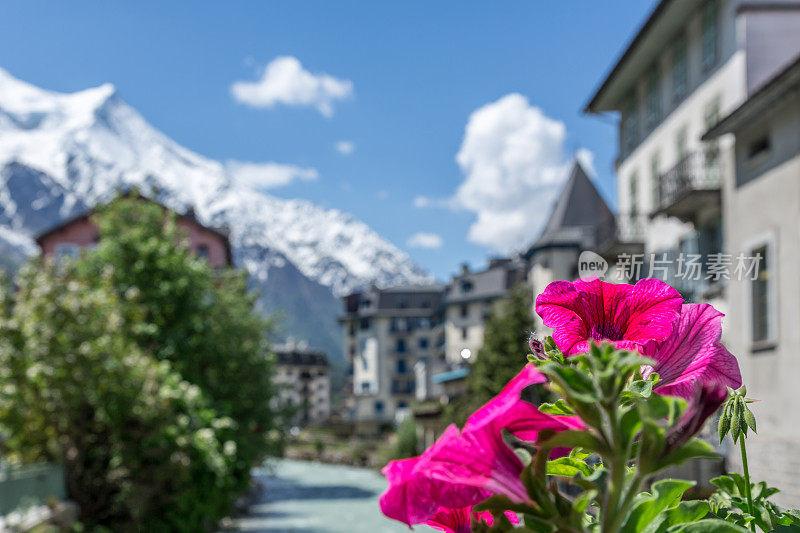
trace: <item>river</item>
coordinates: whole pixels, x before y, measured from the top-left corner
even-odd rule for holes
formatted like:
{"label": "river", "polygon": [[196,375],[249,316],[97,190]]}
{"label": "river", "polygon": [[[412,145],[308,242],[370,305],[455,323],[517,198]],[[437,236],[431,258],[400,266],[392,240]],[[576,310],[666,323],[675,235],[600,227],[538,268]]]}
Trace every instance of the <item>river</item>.
{"label": "river", "polygon": [[[291,460],[272,461],[269,467],[255,470],[254,475],[263,487],[259,500],[251,506],[247,515],[235,520],[233,530],[254,533],[392,533],[409,532],[408,526],[388,519],[381,514],[378,504],[378,497],[386,486],[383,476],[372,470],[352,467]],[[432,528],[417,526],[414,531],[432,532]]]}

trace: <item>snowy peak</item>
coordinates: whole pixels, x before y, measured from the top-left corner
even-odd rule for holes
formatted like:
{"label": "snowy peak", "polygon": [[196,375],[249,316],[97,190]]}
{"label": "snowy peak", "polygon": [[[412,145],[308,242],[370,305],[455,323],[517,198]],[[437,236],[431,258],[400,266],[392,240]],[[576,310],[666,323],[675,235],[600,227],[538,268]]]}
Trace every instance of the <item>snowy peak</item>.
{"label": "snowy peak", "polygon": [[207,223],[230,226],[237,256],[255,279],[266,279],[270,269],[289,261],[306,277],[340,294],[372,282],[384,285],[429,282],[429,276],[403,253],[363,223],[340,211],[321,208],[307,201],[280,199],[233,182],[222,164],[184,148],[150,125],[134,108],[125,103],[111,84],[67,94],[45,90],[17,79],[0,68],[0,222],[15,229],[35,233],[48,218],[62,218],[87,205],[92,205],[119,189],[137,185],[144,190],[158,189],[160,200],[177,210],[192,205]]}

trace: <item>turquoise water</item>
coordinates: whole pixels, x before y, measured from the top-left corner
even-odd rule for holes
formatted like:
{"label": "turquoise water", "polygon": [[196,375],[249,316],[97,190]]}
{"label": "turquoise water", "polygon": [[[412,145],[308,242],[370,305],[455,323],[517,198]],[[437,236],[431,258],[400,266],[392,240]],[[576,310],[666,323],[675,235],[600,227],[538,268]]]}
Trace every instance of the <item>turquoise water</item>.
{"label": "turquoise water", "polygon": [[[235,530],[256,533],[281,533],[286,532],[309,533],[377,533],[410,532],[403,524],[385,518],[380,512],[377,499],[386,486],[383,476],[372,470],[342,466],[290,460],[273,461],[269,468],[257,469],[254,474],[264,488],[257,503],[250,508],[248,515],[235,521]],[[429,527],[417,526],[414,531],[433,532]]]}

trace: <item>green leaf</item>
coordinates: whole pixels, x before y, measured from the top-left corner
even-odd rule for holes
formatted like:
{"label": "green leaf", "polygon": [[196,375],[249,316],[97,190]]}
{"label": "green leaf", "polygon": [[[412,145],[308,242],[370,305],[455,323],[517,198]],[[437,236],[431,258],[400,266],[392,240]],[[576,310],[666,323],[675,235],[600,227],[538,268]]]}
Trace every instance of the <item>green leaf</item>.
{"label": "green leaf", "polygon": [[696,484],[693,482],[681,480],[666,479],[653,483],[652,488],[652,493],[645,492],[637,495],[635,504],[627,517],[621,531],[641,532],[664,510],[674,507],[680,500],[684,492]]}
{"label": "green leaf", "polygon": [[541,371],[559,383],[564,389],[567,394],[567,400],[574,398],[582,402],[592,403],[600,401],[600,392],[596,387],[591,377],[585,372],[576,368],[568,366],[563,366],[553,363],[547,363],[540,368]]}
{"label": "green leaf", "polygon": [[718,458],[719,456],[707,442],[697,438],[693,438],[683,446],[673,451],[659,461],[659,470],[668,466],[681,464],[689,459],[700,458]]}
{"label": "green leaf", "polygon": [[719,519],[706,519],[687,524],[676,526],[667,530],[667,533],[750,533],[747,529],[732,523]]}
{"label": "green leaf", "polygon": [[649,398],[651,396],[653,389],[653,382],[651,381],[637,380],[632,382],[629,386],[629,390],[645,398]]}
{"label": "green leaf", "polygon": [[583,492],[575,499],[573,507],[576,512],[580,513],[584,513],[593,500],[597,497],[599,491],[591,489],[593,490],[587,490]]}
{"label": "green leaf", "polygon": [[559,399],[553,403],[544,403],[539,406],[539,410],[544,413],[556,415],[566,415],[570,416],[575,414],[571,407],[568,405],[564,399]]}
{"label": "green leaf", "polygon": [[548,460],[546,474],[565,477],[573,477],[579,473],[584,475],[584,477],[588,477],[593,473],[593,469],[584,462],[580,460],[569,457],[563,457],[549,461]]}
{"label": "green leaf", "polygon": [[681,501],[675,506],[663,511],[648,525],[644,529],[641,533],[664,533],[671,527],[696,521],[705,517],[709,511],[709,504],[704,501],[696,501]]}

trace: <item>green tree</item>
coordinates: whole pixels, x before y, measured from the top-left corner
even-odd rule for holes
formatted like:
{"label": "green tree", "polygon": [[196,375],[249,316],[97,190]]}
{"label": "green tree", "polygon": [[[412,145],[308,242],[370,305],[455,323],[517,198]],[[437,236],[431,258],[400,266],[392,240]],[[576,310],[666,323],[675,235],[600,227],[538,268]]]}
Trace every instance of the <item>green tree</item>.
{"label": "green tree", "polygon": [[0,418],[10,458],[22,461],[55,461],[63,463],[69,496],[80,505],[80,518],[89,525],[101,524],[115,531],[201,531],[209,529],[227,510],[237,491],[232,469],[236,462],[231,419],[217,418],[198,387],[187,382],[166,362],[156,362],[119,331],[125,328],[124,308],[112,290],[107,276],[90,283],[76,279],[70,269],[32,263],[19,272],[16,291],[2,289],[0,314]]}
{"label": "green tree", "polygon": [[267,341],[272,323],[254,312],[255,295],[248,292],[245,274],[229,268],[214,269],[190,251],[186,236],[179,227],[174,213],[136,195],[126,195],[118,198],[99,210],[93,220],[99,228],[99,245],[76,264],[78,276],[87,281],[96,280],[106,272],[112,289],[125,304],[123,312],[128,317],[126,334],[139,346],[159,360],[168,360],[183,378],[200,387],[219,415],[231,417],[236,423],[237,477],[243,486],[249,478],[250,468],[275,448],[276,439],[268,437],[277,427],[277,416],[270,404],[274,392],[272,384],[272,361]]}

